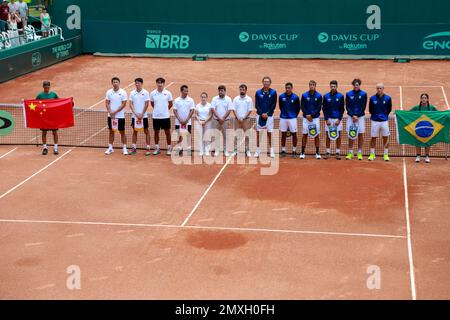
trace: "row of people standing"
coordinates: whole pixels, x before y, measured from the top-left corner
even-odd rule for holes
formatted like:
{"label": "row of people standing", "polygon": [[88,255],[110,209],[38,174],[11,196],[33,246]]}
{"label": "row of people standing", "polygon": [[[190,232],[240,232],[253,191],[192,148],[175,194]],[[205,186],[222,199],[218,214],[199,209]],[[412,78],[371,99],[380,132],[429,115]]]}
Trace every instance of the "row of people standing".
{"label": "row of people standing", "polygon": [[[352,127],[356,128],[358,145],[357,159],[362,159],[363,134],[365,130],[365,114],[368,98],[366,92],[360,89],[361,80],[353,79],[353,90],[346,93],[346,97],[338,91],[338,81],[330,81],[330,92],[323,96],[316,90],[316,81],[309,81],[309,90],[300,97],[293,92],[293,83],[286,83],[284,92],[278,97],[277,92],[271,88],[271,77],[262,78],[263,87],[255,93],[256,121],[256,131],[267,130],[270,154],[273,158],[276,154],[270,145],[274,124],[273,116],[278,102],[280,109],[280,130],[282,134],[282,157],[287,153],[285,147],[287,132],[293,134],[293,156],[297,157],[297,118],[301,110],[303,114],[302,146],[299,158],[304,160],[308,136],[315,136],[316,158],[320,159],[320,125],[319,118],[322,111],[326,122],[325,130],[336,130],[339,134],[337,141],[336,158],[340,160],[340,150],[341,140],[340,133],[343,129],[342,120],[346,108],[348,118],[347,133],[349,134]],[[226,146],[226,130],[230,128],[249,130],[250,126],[250,115],[254,107],[252,98],[247,95],[247,86],[243,84],[239,86],[240,94],[233,100],[226,95],[226,87],[222,85],[218,87],[218,95],[212,99],[211,104],[207,103],[208,96],[206,92],[201,93],[201,103],[195,106],[193,99],[188,96],[189,90],[187,84],[180,87],[180,96],[174,102],[172,95],[164,86],[166,81],[162,78],[156,79],[157,88],[150,93],[142,88],[143,80],[138,77],[135,82],[136,88],[130,95],[130,107],[133,113],[132,125],[135,130],[138,122],[146,134],[147,146],[147,154],[150,154],[150,140],[148,130],[148,117],[147,112],[150,101],[153,108],[153,127],[155,131],[155,155],[160,153],[159,144],[159,131],[164,129],[169,147],[166,154],[171,155],[170,110],[173,106],[175,117],[175,129],[191,132],[192,118],[199,122],[200,136],[204,137],[210,127],[220,132],[223,139],[222,146]],[[376,139],[381,133],[383,137],[384,149],[384,160],[389,161],[388,150],[389,125],[388,120],[392,107],[392,98],[384,93],[384,85],[380,83],[377,87],[377,93],[369,98],[369,111],[371,115],[371,150],[369,160],[374,160]],[[109,146],[106,154],[113,153],[114,130],[121,132],[124,148],[124,153],[128,154],[126,146],[124,110],[128,99],[127,94],[120,86],[120,79],[112,78],[113,88],[107,92],[106,103],[109,114],[108,125],[111,129]],[[353,159],[353,139],[349,139],[349,152],[346,159]],[[331,138],[327,137],[325,158],[329,158]],[[220,146],[215,148],[215,156],[223,151],[226,157],[234,150],[220,150]],[[137,129],[133,135],[132,153],[136,152]],[[254,155],[259,157],[259,135],[257,135],[257,148]],[[203,145],[199,147],[201,154],[210,152]],[[232,127],[229,122],[231,113],[235,114]],[[117,118],[114,122],[117,127],[113,128],[112,118]],[[250,155],[247,141],[246,155]]]}

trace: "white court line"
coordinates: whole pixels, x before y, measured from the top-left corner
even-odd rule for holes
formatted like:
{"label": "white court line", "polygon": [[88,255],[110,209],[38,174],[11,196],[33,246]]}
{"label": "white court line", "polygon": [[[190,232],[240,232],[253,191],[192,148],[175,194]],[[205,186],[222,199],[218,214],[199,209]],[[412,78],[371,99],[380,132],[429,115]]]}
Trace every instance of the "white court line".
{"label": "white court line", "polygon": [[405,204],[406,227],[407,229],[407,240],[408,254],[409,264],[410,282],[412,299],[417,300],[416,293],[415,274],[414,267],[412,248],[411,232],[410,217],[409,205],[408,190],[407,178],[406,163],[405,158],[403,158],[403,175]]}
{"label": "white court line", "polygon": [[[225,163],[219,172],[215,177],[196,204],[187,217],[182,224],[184,227],[195,212],[212,187],[218,179],[222,173],[228,165],[234,158],[233,156],[230,156]],[[238,148],[240,147],[245,140],[245,136],[240,142]],[[251,127],[254,128],[254,125]]]}
{"label": "white court line", "polygon": [[[75,147],[70,149],[50,163],[27,178],[18,184],[1,195],[0,194],[0,199],[1,199],[34,177],[58,161],[62,159],[68,154],[78,147]],[[108,127],[104,127],[97,132],[93,134],[89,137],[79,144],[79,146],[83,144],[107,128]]]}
{"label": "white court line", "polygon": [[406,237],[401,235],[373,234],[369,233],[356,233],[336,232],[318,231],[296,230],[277,229],[255,228],[224,227],[204,226],[199,226],[189,225],[185,226],[179,225],[144,224],[136,223],[126,223],[104,222],[74,221],[43,220],[42,220],[0,219],[0,223],[13,223],[46,224],[80,225],[105,226],[137,227],[150,228],[163,228],[186,229],[193,229],[216,230],[226,231],[249,232],[274,233],[299,234],[305,234],[346,236],[365,237],[388,238],[406,239]]}
{"label": "white court line", "polygon": [[399,86],[400,96],[400,110],[403,110],[403,91],[402,86]]}
{"label": "white court line", "polygon": [[54,160],[50,163],[27,178],[18,184],[1,195],[0,194],[0,199],[1,199],[31,179],[58,161],[62,159],[74,149],[72,148],[67,151],[62,155]]}
{"label": "white court line", "polygon": [[228,165],[233,158],[234,157],[229,157],[218,173],[210,184],[196,204],[187,217],[184,221],[181,226],[185,226],[189,220],[195,212],[203,200],[211,189],[222,173]]}
{"label": "white court line", "polygon": [[447,109],[449,109],[450,111],[450,107],[449,102],[447,98],[447,96],[445,90],[443,86],[441,86],[442,91],[444,96],[444,99],[446,103]]}
{"label": "white court line", "polygon": [[0,156],[0,159],[15,151],[15,150],[19,148],[17,147]]}

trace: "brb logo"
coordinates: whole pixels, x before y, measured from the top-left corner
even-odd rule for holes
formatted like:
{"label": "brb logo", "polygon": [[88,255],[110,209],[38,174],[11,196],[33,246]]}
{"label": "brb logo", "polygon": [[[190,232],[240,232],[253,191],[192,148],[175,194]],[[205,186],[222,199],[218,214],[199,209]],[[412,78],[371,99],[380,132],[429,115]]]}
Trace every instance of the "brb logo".
{"label": "brb logo", "polygon": [[160,30],[147,30],[145,46],[148,49],[185,49],[189,48],[189,44],[190,38],[188,35],[174,35],[162,34]]}
{"label": "brb logo", "polygon": [[426,50],[450,50],[450,31],[445,31],[447,32],[440,32],[429,35],[424,38],[423,41],[422,47]]}

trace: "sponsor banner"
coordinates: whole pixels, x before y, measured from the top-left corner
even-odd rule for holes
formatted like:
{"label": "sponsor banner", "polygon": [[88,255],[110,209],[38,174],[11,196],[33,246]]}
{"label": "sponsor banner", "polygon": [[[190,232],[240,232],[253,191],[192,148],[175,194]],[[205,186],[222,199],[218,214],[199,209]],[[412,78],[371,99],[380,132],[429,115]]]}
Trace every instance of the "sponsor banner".
{"label": "sponsor banner", "polygon": [[106,21],[83,20],[82,30],[93,30],[83,33],[83,52],[124,53],[175,54],[309,54],[318,54],[339,55],[344,54],[367,55],[450,55],[450,24],[422,25],[384,25],[379,29],[370,29],[365,25],[257,25],[203,24],[160,24]]}

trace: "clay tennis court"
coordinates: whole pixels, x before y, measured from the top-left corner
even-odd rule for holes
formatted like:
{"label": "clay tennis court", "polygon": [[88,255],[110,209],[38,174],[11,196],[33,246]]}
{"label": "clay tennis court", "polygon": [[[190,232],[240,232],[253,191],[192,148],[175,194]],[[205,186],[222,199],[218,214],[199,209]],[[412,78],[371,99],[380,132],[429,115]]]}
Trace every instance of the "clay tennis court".
{"label": "clay tennis court", "polygon": [[[390,162],[353,161],[280,159],[278,174],[265,176],[260,174],[261,164],[236,164],[231,161],[210,165],[174,165],[166,155],[144,157],[142,151],[135,156],[104,155],[102,149],[78,147],[62,147],[59,156],[42,156],[36,146],[0,145],[0,231],[2,244],[0,248],[0,299],[386,299],[450,299],[449,205],[450,167],[445,158],[433,158],[431,164],[415,163],[412,157],[392,157]],[[200,62],[186,59],[126,58],[100,57],[84,55],[0,85],[1,102],[14,104],[36,95],[45,79],[52,81],[52,89],[62,97],[73,96],[77,107],[104,110],[104,97],[112,76],[118,76],[129,93],[135,77],[143,76],[145,89],[153,89],[156,76],[164,76],[169,90],[177,97],[180,84],[189,84],[190,94],[196,101],[203,90],[215,96],[218,84],[225,84],[231,97],[237,96],[239,83],[247,83],[251,97],[265,74],[272,77],[275,89],[282,93],[285,82],[292,81],[296,93],[306,92],[309,79],[317,80],[319,93],[327,92],[329,80],[338,79],[341,91],[349,91],[352,78],[359,77],[363,80],[362,88],[372,95],[377,82],[384,82],[387,94],[391,95],[396,109],[407,109],[416,104],[420,93],[429,92],[432,103],[440,110],[449,109],[450,69],[447,61],[413,61],[404,65],[389,61],[216,59]],[[81,290],[69,290],[66,285],[68,267],[74,265],[81,269]],[[370,290],[367,286],[369,266],[379,267],[382,287]],[[106,123],[98,123],[99,131]]]}

